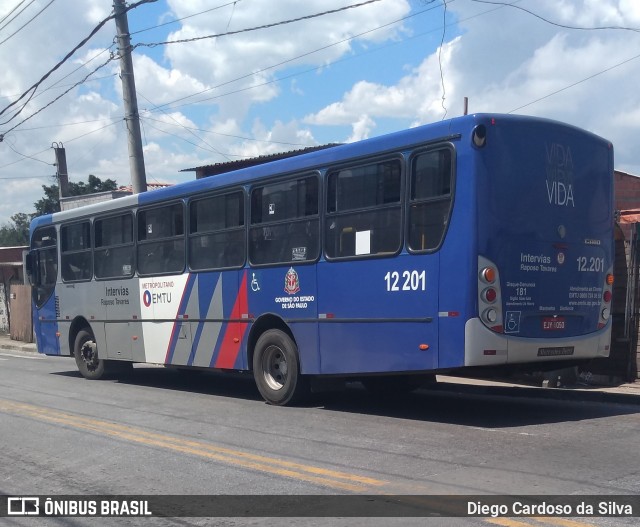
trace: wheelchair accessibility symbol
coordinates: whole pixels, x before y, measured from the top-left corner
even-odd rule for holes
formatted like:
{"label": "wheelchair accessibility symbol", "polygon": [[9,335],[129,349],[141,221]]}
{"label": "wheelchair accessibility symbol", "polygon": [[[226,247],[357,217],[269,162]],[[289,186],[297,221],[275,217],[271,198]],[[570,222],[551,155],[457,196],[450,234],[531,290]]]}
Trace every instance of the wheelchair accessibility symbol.
{"label": "wheelchair accessibility symbol", "polygon": [[252,273],[251,288],[254,292],[260,291],[260,287],[257,279],[255,273]]}
{"label": "wheelchair accessibility symbol", "polygon": [[521,311],[507,311],[505,315],[505,319],[504,332],[507,333],[520,333],[520,323]]}

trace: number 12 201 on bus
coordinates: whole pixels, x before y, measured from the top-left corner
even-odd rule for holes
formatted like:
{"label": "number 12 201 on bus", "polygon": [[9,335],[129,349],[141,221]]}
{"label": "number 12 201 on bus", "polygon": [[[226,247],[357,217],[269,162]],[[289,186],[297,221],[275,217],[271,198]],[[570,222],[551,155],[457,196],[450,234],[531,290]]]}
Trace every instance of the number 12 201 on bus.
{"label": "number 12 201 on bus", "polygon": [[386,285],[386,290],[390,292],[405,291],[426,291],[426,270],[420,271],[414,270],[412,271],[404,271],[401,273],[397,271],[387,272],[384,278]]}

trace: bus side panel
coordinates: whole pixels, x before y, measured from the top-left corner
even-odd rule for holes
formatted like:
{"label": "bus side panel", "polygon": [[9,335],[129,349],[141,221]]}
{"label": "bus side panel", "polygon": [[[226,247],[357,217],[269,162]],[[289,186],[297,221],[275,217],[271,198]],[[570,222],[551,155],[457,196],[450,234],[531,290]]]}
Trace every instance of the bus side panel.
{"label": "bus side panel", "polygon": [[[477,263],[476,251],[477,245],[476,196],[476,165],[477,157],[467,142],[456,144],[456,181],[454,202],[449,226],[442,246],[438,253],[440,268],[439,293],[439,368],[450,368],[463,366],[465,358],[465,324],[477,311],[476,303]],[[465,136],[462,141],[468,141]]]}
{"label": "bus side panel", "polygon": [[[191,322],[192,347],[185,363],[189,366],[208,367],[212,364],[215,351],[223,329],[223,282],[221,273],[204,272],[198,274],[196,283],[193,289],[193,293],[195,300],[190,307],[189,318],[195,320]],[[233,288],[237,293],[237,273],[230,273],[234,275],[226,281],[227,289]]]}
{"label": "bus side panel", "polygon": [[305,374],[320,374],[320,356],[318,348],[318,294],[316,265],[298,265],[293,264],[283,267],[250,269],[247,281],[249,300],[249,308],[252,318],[257,319],[264,315],[274,315],[283,320],[291,330],[298,348],[301,372]]}
{"label": "bus side panel", "polygon": [[144,278],[140,278],[141,314],[146,362],[161,364],[173,364],[174,357],[179,358],[191,348],[190,329],[184,317],[194,283],[195,275],[186,274]]}
{"label": "bus side panel", "polygon": [[248,321],[247,270],[226,272],[221,274],[222,290],[222,309],[224,320],[216,346],[215,351],[210,363],[211,367],[223,369],[247,369],[246,353],[240,352],[246,348],[245,338],[248,333]]}
{"label": "bus side panel", "polygon": [[39,352],[48,355],[60,355],[61,353],[59,340],[55,334],[59,331],[56,312],[56,297],[53,293],[45,304],[38,310],[34,304],[32,308],[34,314],[33,318],[35,335],[37,340],[37,348]]}
{"label": "bus side panel", "polygon": [[322,353],[322,374],[335,374],[422,371],[438,368],[438,294],[439,272],[437,255],[413,256],[404,254],[394,258],[373,259],[335,263],[321,262],[318,266],[318,287],[322,294],[318,302],[320,321],[319,330]]}

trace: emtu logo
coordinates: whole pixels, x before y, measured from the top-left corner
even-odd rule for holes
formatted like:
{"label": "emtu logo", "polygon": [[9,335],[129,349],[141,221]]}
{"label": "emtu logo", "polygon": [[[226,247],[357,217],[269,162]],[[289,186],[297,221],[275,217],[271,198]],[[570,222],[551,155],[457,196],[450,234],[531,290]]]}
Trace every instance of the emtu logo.
{"label": "emtu logo", "polygon": [[547,171],[546,186],[549,203],[560,206],[570,206],[575,207],[572,184],[574,168],[571,151],[570,147],[555,143],[550,145],[545,145],[546,149]]}
{"label": "emtu logo", "polygon": [[172,301],[172,292],[152,293],[148,290],[145,290],[142,297],[144,305],[148,308],[153,304],[170,304]]}

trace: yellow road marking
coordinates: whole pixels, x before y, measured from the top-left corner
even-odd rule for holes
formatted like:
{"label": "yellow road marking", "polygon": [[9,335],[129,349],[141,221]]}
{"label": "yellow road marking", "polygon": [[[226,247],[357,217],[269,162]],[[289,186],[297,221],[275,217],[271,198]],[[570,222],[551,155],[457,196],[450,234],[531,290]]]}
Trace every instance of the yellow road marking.
{"label": "yellow road marking", "polygon": [[563,527],[596,527],[592,524],[567,519],[565,518],[554,517],[535,517],[535,520],[542,523],[546,523]]}
{"label": "yellow road marking", "polygon": [[156,433],[130,426],[75,415],[44,407],[0,399],[0,410],[22,416],[27,416],[43,421],[65,425],[78,429],[96,432],[140,444],[162,448],[193,455],[253,470],[309,482],[333,488],[360,493],[384,486],[387,482],[372,478],[357,475],[250,453],[199,441],[188,440],[179,437]]}
{"label": "yellow road marking", "polygon": [[485,521],[492,524],[499,525],[503,527],[531,527],[531,524],[520,521],[508,518],[502,517],[497,518],[488,518],[483,521]]}

